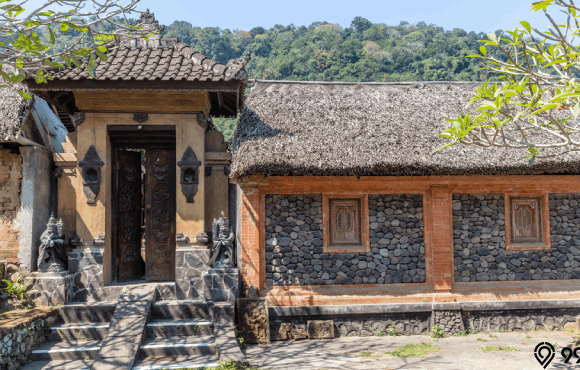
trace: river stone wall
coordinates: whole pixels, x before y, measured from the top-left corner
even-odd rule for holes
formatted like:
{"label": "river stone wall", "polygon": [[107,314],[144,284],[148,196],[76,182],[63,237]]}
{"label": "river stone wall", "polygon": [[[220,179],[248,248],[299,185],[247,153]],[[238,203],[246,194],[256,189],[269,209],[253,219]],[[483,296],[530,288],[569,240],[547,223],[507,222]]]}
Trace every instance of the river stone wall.
{"label": "river stone wall", "polygon": [[423,204],[421,195],[369,195],[369,220],[371,253],[323,253],[322,195],[267,195],[266,200],[266,285],[314,285],[425,283],[425,265],[423,233]]}
{"label": "river stone wall", "polygon": [[517,281],[532,280],[564,280],[580,278],[580,250],[576,242],[576,235],[580,235],[580,210],[578,202],[580,195],[560,194],[550,195],[550,213],[552,249],[537,251],[507,251],[505,244],[505,200],[503,194],[453,194],[453,202],[455,282]]}
{"label": "river stone wall", "polygon": [[57,317],[57,309],[51,308],[40,308],[27,311],[14,311],[5,313],[0,316],[0,370],[15,370],[19,369],[27,363],[31,361],[31,352],[38,345],[48,340],[50,333],[50,327],[55,324]]}

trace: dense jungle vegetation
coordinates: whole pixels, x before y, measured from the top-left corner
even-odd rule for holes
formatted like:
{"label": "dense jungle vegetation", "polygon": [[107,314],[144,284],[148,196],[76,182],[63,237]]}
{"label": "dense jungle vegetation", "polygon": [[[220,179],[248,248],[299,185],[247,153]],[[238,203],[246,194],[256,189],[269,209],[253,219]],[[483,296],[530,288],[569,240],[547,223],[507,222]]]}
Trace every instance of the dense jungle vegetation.
{"label": "dense jungle vegetation", "polygon": [[[308,26],[276,25],[269,29],[255,27],[248,31],[197,27],[186,21],[176,21],[165,27],[163,37],[177,37],[201,53],[223,64],[248,52],[253,56],[247,68],[250,78],[286,80],[391,82],[400,81],[457,81],[484,80],[487,76],[485,71],[479,71],[479,59],[465,58],[466,55],[479,53],[480,40],[488,38],[485,33],[466,32],[462,29],[445,30],[433,24],[401,22],[398,26],[375,23],[361,17],[355,17],[348,28],[325,22],[315,22]],[[235,120],[213,119],[225,135],[227,140],[231,142],[235,124]],[[75,31],[64,34],[55,29],[57,45],[69,45],[74,41]]]}

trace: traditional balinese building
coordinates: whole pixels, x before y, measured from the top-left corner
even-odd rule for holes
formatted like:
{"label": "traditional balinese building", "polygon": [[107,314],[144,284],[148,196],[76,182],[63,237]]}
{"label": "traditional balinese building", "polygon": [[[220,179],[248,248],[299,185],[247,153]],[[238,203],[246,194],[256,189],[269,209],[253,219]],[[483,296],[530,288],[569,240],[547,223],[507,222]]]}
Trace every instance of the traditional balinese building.
{"label": "traditional balinese building", "polygon": [[448,333],[471,329],[479,331],[561,329],[575,325],[580,289],[580,156],[576,154],[529,162],[518,160],[527,154],[508,150],[458,146],[429,154],[446,141],[436,135],[449,125],[444,121],[468,110],[466,99],[472,95],[479,84],[454,82],[414,83],[349,83],[254,81],[236,132],[230,178],[240,186],[239,204],[240,262],[244,291],[268,301],[272,340],[291,338],[293,329],[301,336],[309,320],[333,320],[334,336],[386,334],[393,324],[399,333],[421,333],[438,323]]}
{"label": "traditional balinese building", "polygon": [[[51,207],[55,200],[51,198],[51,187],[57,186],[52,175],[52,153],[62,153],[68,144],[66,140],[68,130],[55,111],[42,99],[34,95],[29,99],[24,98],[13,88],[1,88],[0,93],[0,276],[3,276],[7,263],[17,265],[21,270],[30,271],[32,260],[31,251],[37,249],[40,243],[39,238],[45,227],[50,213]],[[15,87],[29,94],[27,87],[19,84]]]}
{"label": "traditional balinese building", "polygon": [[[85,69],[74,66],[50,70],[53,80],[38,84],[33,78],[24,81],[33,93],[43,98],[57,110],[71,116],[74,122],[69,138],[72,145],[53,155],[58,177],[57,203],[52,212],[57,220],[62,220],[65,244],[70,248],[67,271],[59,273],[64,285],[48,291],[38,284],[37,298],[47,304],[118,298],[120,291],[116,284],[129,281],[167,281],[173,297],[196,298],[204,295],[203,273],[207,272],[210,251],[207,245],[214,220],[223,213],[230,218],[228,172],[231,154],[223,136],[212,123],[210,116],[234,117],[243,105],[247,74],[244,68],[250,56],[230,61],[226,66],[215,62],[173,38],[160,38],[161,28],[151,13],[143,13],[141,20],[146,30],[158,33],[147,38],[120,39],[108,45],[107,62],[97,60],[94,80]],[[36,274],[37,281],[49,281],[56,277]]]}
{"label": "traditional balinese building", "polygon": [[[38,305],[60,305],[59,320],[65,323],[54,328],[49,342],[31,352],[35,369],[146,369],[174,367],[192,368],[217,366],[217,360],[243,360],[234,333],[234,303],[238,295],[239,273],[232,260],[234,234],[226,218],[235,219],[228,176],[231,157],[229,146],[212,122],[211,116],[235,117],[243,108],[249,55],[222,65],[202,55],[177,39],[159,37],[163,30],[150,12],[144,12],[139,20],[146,32],[156,32],[147,38],[122,38],[107,45],[107,61],[97,60],[94,79],[85,69],[74,66],[50,69],[52,77],[47,83],[38,83],[33,77],[23,81],[31,92],[45,100],[69,124],[63,149],[48,151],[52,178],[34,186],[50,191],[50,181],[56,181],[49,198],[54,200],[40,219],[42,227],[34,245],[28,249],[28,260],[20,258],[21,265],[28,261],[28,293]],[[217,243],[213,253],[209,241]]]}

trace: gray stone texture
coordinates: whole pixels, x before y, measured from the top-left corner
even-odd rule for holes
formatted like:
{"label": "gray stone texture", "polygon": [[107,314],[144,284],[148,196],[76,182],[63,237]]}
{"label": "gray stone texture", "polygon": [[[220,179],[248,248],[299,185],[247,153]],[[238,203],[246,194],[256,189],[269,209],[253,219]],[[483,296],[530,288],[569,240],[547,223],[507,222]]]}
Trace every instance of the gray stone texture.
{"label": "gray stone texture", "polygon": [[283,340],[292,339],[291,335],[280,335],[280,331],[284,328],[284,324],[291,324],[293,328],[307,330],[308,321],[313,320],[332,320],[334,325],[334,337],[352,337],[369,336],[405,335],[417,335],[428,332],[431,312],[422,312],[420,313],[382,314],[368,315],[326,316],[279,317],[271,321],[270,329],[273,334],[272,340]]}
{"label": "gray stone texture", "polygon": [[523,310],[501,311],[478,311],[464,312],[464,320],[467,330],[474,332],[504,332],[513,331],[518,332],[550,330],[562,331],[565,328],[576,328],[576,318],[580,313],[580,309],[552,309],[548,310]]}
{"label": "gray stone texture", "polygon": [[223,301],[234,302],[239,296],[240,279],[239,270],[236,268],[211,268],[204,276],[204,299],[207,301]]}
{"label": "gray stone texture", "polygon": [[177,299],[192,299],[204,297],[204,275],[208,272],[209,268],[208,264],[210,257],[210,249],[177,248],[176,253],[176,270],[175,274],[176,288],[176,293]]}
{"label": "gray stone texture", "polygon": [[48,273],[44,274],[40,273],[32,273],[33,276],[25,279],[25,283],[29,286],[28,292],[30,298],[34,301],[37,306],[52,306],[63,305],[69,302],[70,287],[72,280],[70,276],[67,272],[62,273]]}
{"label": "gray stone texture", "polygon": [[103,288],[103,254],[99,251],[89,251],[85,252],[72,252],[68,254],[70,278],[69,302],[78,302],[97,301],[104,300],[105,292]]}
{"label": "gray stone texture", "polygon": [[30,272],[37,270],[37,262],[39,250],[41,234],[45,231],[48,220],[50,216],[51,204],[51,190],[52,154],[50,151],[32,146],[21,146],[20,151],[22,158],[22,186],[20,196],[20,212],[19,257],[20,267],[23,271]]}
{"label": "gray stone texture", "polygon": [[51,332],[50,326],[56,322],[58,314],[54,313],[36,319],[25,322],[9,330],[0,330],[0,370],[15,370],[19,369],[31,360],[31,352],[38,345],[48,340]]}
{"label": "gray stone texture", "polygon": [[453,202],[455,282],[517,281],[534,280],[564,280],[580,278],[580,242],[576,243],[575,236],[580,234],[580,209],[579,205],[580,194],[550,194],[550,213],[552,244],[551,250],[521,251],[506,251],[504,194],[453,194]]}
{"label": "gray stone texture", "polygon": [[434,311],[432,316],[433,320],[432,326],[437,325],[443,329],[445,335],[451,335],[456,334],[464,330],[463,320],[461,311]]}
{"label": "gray stone texture", "polygon": [[371,251],[367,253],[324,253],[323,247],[322,200],[321,195],[268,195],[266,199],[266,285],[319,285],[425,283],[425,259],[424,255],[422,199],[422,195],[369,195],[369,218]]}

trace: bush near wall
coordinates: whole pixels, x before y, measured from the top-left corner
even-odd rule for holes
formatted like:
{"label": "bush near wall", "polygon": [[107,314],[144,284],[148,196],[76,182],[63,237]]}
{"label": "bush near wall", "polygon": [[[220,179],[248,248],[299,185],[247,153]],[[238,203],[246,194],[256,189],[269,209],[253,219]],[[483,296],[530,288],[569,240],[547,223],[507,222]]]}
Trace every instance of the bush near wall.
{"label": "bush near wall", "polygon": [[47,340],[50,333],[50,327],[56,322],[58,309],[56,308],[38,308],[31,310],[11,311],[0,315],[0,370],[14,370],[18,369],[29,361],[32,350],[39,344]]}

